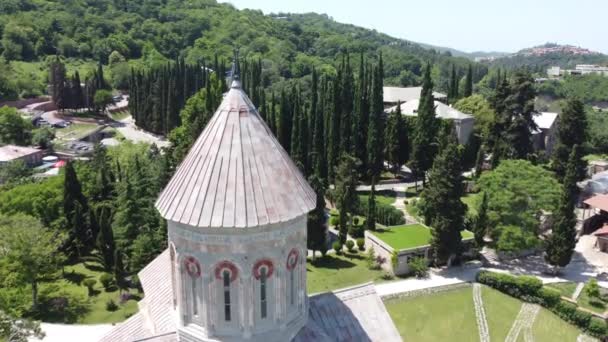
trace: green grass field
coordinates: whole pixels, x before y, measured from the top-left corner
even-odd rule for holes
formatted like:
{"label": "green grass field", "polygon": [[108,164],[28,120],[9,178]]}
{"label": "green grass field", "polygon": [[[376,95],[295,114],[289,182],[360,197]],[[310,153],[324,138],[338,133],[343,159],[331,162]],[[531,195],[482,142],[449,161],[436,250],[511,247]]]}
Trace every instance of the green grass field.
{"label": "green grass field", "polygon": [[329,254],[323,259],[318,258],[314,265],[309,257],[307,264],[307,288],[309,294],[331,291],[375,280],[379,280],[383,273],[381,270],[368,270],[366,263],[364,253],[354,254],[346,253],[342,255]]}
{"label": "green grass field", "polygon": [[472,215],[472,216],[476,216],[477,215],[477,211],[479,204],[479,194],[467,194],[467,195],[461,198],[461,201],[466,204],[468,209],[468,213]]}
{"label": "green grass field", "polygon": [[[127,318],[138,311],[138,297],[130,300],[123,304],[120,303],[120,294],[118,290],[106,292],[99,281],[99,277],[103,272],[100,265],[94,262],[86,262],[77,264],[65,267],[65,277],[55,281],[54,284],[58,285],[61,289],[74,294],[78,294],[88,298],[88,311],[78,319],[77,323],[84,324],[94,324],[122,322]],[[86,279],[93,279],[97,280],[94,289],[96,294],[92,297],[88,297],[88,290],[82,283]],[[118,310],[114,311],[106,311],[106,304],[109,300],[113,300],[118,306]],[[136,291],[131,291],[132,294],[136,295]]]}
{"label": "green grass field", "polygon": [[79,123],[75,123],[67,127],[55,130],[56,138],[64,141],[77,140],[99,127],[97,124]]}
{"label": "green grass field", "polygon": [[[394,191],[388,190],[385,190],[381,191],[376,191],[376,202],[380,203],[381,204],[391,205],[395,202],[396,194]],[[368,201],[369,192],[361,192],[359,193],[363,193],[359,195],[360,200],[366,202]]]}
{"label": "green grass field", "polygon": [[[404,341],[479,341],[479,336],[471,286],[439,293],[409,298],[390,299],[385,301],[385,305]],[[486,315],[491,341],[502,341],[506,338],[521,307],[523,302],[493,289],[483,286],[482,291],[483,304]],[[564,341],[575,342],[581,332],[577,328],[562,320],[543,307],[539,312],[531,329],[535,341]],[[524,341],[524,330],[519,333],[517,341]]]}
{"label": "green grass field", "polygon": [[573,282],[565,282],[561,283],[558,283],[548,284],[545,286],[556,290],[559,291],[562,296],[571,298],[577,286],[577,284]]}
{"label": "green grass field", "polygon": [[607,303],[602,300],[598,300],[592,301],[588,295],[586,290],[587,286],[586,284],[577,300],[577,303],[580,307],[602,314],[608,309]]}
{"label": "green grass field", "polygon": [[[428,245],[431,238],[431,232],[429,228],[420,224],[407,225],[393,226],[386,230],[378,230],[372,233],[396,250],[400,250]],[[462,231],[461,236],[465,239],[473,238],[473,234],[467,231]]]}
{"label": "green grass field", "polygon": [[404,341],[457,341],[461,342],[478,341],[478,335],[471,287],[429,295],[411,298],[391,299],[385,302],[386,307]]}

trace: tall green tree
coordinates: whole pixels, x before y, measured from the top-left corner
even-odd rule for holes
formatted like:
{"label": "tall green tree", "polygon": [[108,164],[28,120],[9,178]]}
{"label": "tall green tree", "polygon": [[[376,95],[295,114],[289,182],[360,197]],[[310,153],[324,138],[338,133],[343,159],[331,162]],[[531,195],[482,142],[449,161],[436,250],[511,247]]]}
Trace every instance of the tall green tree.
{"label": "tall green tree", "polygon": [[551,236],[546,240],[545,251],[545,259],[554,269],[557,273],[560,267],[564,267],[570,263],[576,244],[576,232],[575,227],[577,219],[574,211],[577,191],[576,178],[578,160],[577,145],[575,145],[571,152],[567,167],[566,174],[563,181],[563,191],[558,209],[554,219]]}
{"label": "tall green tree", "polygon": [[470,63],[467,70],[467,75],[466,75],[464,88],[463,97],[469,97],[472,95],[473,91],[473,75],[472,66]]}
{"label": "tall green tree", "polygon": [[448,92],[448,100],[450,104],[455,103],[459,98],[459,82],[455,64],[452,64],[451,72],[450,76]]}
{"label": "tall green tree", "polygon": [[422,214],[427,224],[433,227],[431,245],[435,261],[440,264],[447,262],[449,265],[454,258],[458,258],[462,254],[461,231],[463,227],[466,208],[461,199],[463,192],[461,169],[461,162],[457,145],[451,143],[437,157],[429,176],[429,184],[422,194],[423,207]]}
{"label": "tall green tree", "polygon": [[16,215],[14,216],[0,216],[0,251],[0,259],[11,275],[18,283],[30,285],[32,293],[32,309],[35,313],[39,308],[38,291],[40,282],[51,280],[56,274],[63,259],[57,248],[60,244],[61,234],[42,227],[40,223],[32,217],[24,215]]}
{"label": "tall green tree", "polygon": [[421,96],[415,121],[412,158],[411,165],[416,177],[422,176],[424,185],[426,182],[426,172],[432,167],[437,151],[437,136],[439,128],[439,121],[436,117],[433,93],[433,82],[431,76],[431,64],[427,63],[424,74]]}
{"label": "tall green tree", "polygon": [[96,220],[99,226],[99,233],[97,239],[97,247],[103,259],[104,268],[107,272],[111,271],[115,263],[114,257],[115,253],[115,244],[112,226],[112,209],[107,205],[97,208]]}
{"label": "tall green tree", "polygon": [[507,128],[507,146],[509,147],[508,157],[515,159],[526,159],[533,152],[531,135],[537,128],[533,118],[536,113],[534,106],[536,95],[536,91],[534,85],[534,80],[529,72],[525,71],[519,71],[514,74],[510,87],[509,94],[506,100],[506,109],[513,120]]}
{"label": "tall green tree", "polygon": [[325,201],[325,188],[322,180],[315,175],[312,175],[309,179],[311,185],[317,196],[315,209],[308,215],[307,230],[307,248],[313,251],[313,262],[316,257],[316,251],[321,251],[322,253],[327,250],[326,233]]}
{"label": "tall green tree", "polygon": [[474,221],[473,231],[476,244],[478,247],[482,247],[484,244],[484,237],[486,236],[488,224],[488,197],[485,191],[482,194],[482,199],[477,210],[477,215]]}
{"label": "tall green tree", "polygon": [[366,217],[366,229],[373,231],[376,229],[376,216],[377,214],[376,209],[375,188],[376,182],[375,177],[372,178],[370,195],[368,198],[368,211]]}
{"label": "tall green tree", "polygon": [[369,99],[368,88],[369,88],[366,68],[365,67],[365,59],[363,53],[361,53],[355,96],[353,126],[353,138],[354,154],[361,162],[362,167],[365,169],[367,162],[367,142],[369,122]]}
{"label": "tall green tree", "polygon": [[370,177],[379,177],[383,169],[384,155],[384,131],[385,129],[383,103],[383,70],[382,55],[380,55],[378,66],[374,68],[371,92],[370,109],[369,124],[367,142],[367,151],[368,173]]}
{"label": "tall green tree", "polygon": [[339,220],[339,241],[343,244],[346,242],[348,229],[352,215],[355,211],[358,203],[358,198],[356,193],[357,179],[358,181],[356,159],[350,155],[344,154],[342,156],[336,172],[336,177],[334,193],[334,198],[336,201],[337,207],[340,213]]}
{"label": "tall green tree", "polygon": [[0,144],[5,144],[26,145],[30,144],[32,136],[31,135],[32,125],[26,120],[21,117],[15,108],[3,106],[4,107],[0,107]]}
{"label": "tall green tree", "polygon": [[340,149],[342,153],[352,154],[353,150],[353,126],[354,95],[353,93],[355,85],[354,82],[354,78],[352,69],[350,65],[350,58],[348,54],[343,58],[341,67],[342,71],[341,74],[342,76],[340,88],[341,111],[340,126],[340,136],[341,138]]}
{"label": "tall green tree", "polygon": [[81,184],[78,178],[72,162],[68,161],[64,169],[64,183],[63,206],[63,212],[65,217],[65,221],[70,232],[68,247],[79,256],[89,251],[93,244],[93,233],[91,229],[88,215],[89,209],[86,197],[83,193]]}
{"label": "tall green tree", "polygon": [[400,171],[402,165],[407,161],[409,154],[408,138],[405,120],[401,112],[401,103],[399,100],[395,111],[389,114],[389,117],[387,121],[386,136],[386,149],[385,153],[387,162],[391,165],[394,174]]}
{"label": "tall green tree", "polygon": [[[567,100],[564,106],[563,110],[558,119],[557,134],[557,142],[552,159],[553,169],[561,180],[565,175],[570,153],[575,144],[581,146],[586,142],[587,128],[587,120],[584,105],[580,99],[572,97]],[[577,169],[582,169],[586,168],[586,161],[579,159]],[[585,173],[581,174],[577,174],[577,182],[584,179]]]}

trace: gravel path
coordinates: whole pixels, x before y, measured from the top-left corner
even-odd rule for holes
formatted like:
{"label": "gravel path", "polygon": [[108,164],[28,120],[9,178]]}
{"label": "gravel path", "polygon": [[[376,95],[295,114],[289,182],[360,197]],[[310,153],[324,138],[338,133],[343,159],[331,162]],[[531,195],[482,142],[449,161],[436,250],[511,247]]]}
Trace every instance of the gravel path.
{"label": "gravel path", "polygon": [[524,331],[524,340],[527,342],[533,342],[534,340],[531,332],[531,328],[539,311],[541,307],[535,304],[524,303],[521,308],[506,338],[505,337],[505,342],[517,342],[519,335],[522,330]]}
{"label": "gravel path", "polygon": [[475,310],[477,324],[480,338],[480,342],[490,342],[489,330],[481,293],[481,286],[478,282],[473,285],[473,298]]}

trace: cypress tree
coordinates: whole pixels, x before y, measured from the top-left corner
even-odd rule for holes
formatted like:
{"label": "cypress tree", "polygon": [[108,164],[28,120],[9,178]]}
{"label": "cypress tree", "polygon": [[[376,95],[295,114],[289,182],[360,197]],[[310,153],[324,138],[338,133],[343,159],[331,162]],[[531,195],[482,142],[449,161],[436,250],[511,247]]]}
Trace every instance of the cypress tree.
{"label": "cypress tree", "polygon": [[83,108],[84,106],[84,95],[82,87],[81,82],[80,76],[78,70],[76,70],[72,81],[72,85],[73,89],[72,91],[72,95],[74,99],[74,108],[79,109]]}
{"label": "cypress tree", "polygon": [[340,88],[341,92],[340,98],[341,102],[340,110],[341,114],[340,123],[340,133],[341,143],[340,148],[341,152],[351,154],[353,148],[352,129],[353,119],[352,121],[353,111],[354,97],[353,93],[354,83],[353,73],[350,64],[350,59],[347,53],[345,58],[343,57],[341,69],[342,69],[341,76],[342,74],[341,84]]}
{"label": "cypress tree", "polygon": [[478,150],[475,163],[475,177],[477,178],[481,175],[483,168],[485,153],[483,146],[481,146]]}
{"label": "cypress tree", "polygon": [[534,86],[534,80],[528,72],[522,71],[518,71],[514,76],[506,102],[506,109],[512,119],[510,124],[507,129],[507,146],[509,146],[509,151],[508,156],[514,159],[526,159],[533,151],[532,147],[531,132],[538,129],[532,117],[536,114],[534,107],[534,103],[536,96],[536,92]]}
{"label": "cypress tree", "polygon": [[368,209],[366,219],[366,229],[373,231],[376,229],[376,218],[377,212],[376,207],[375,192],[376,178],[372,176],[371,189],[370,195],[368,198]]}
{"label": "cypress tree", "polygon": [[115,253],[115,243],[111,224],[112,220],[112,216],[111,209],[107,206],[101,206],[97,211],[96,219],[99,225],[100,232],[99,232],[97,240],[97,247],[101,254],[104,262],[104,267],[107,272],[111,271],[115,263],[114,259]]}
{"label": "cypress tree", "polygon": [[51,65],[50,72],[50,79],[52,94],[52,100],[56,106],[60,111],[67,108],[67,103],[69,100],[68,92],[66,88],[66,71],[65,66],[57,56],[54,61]]}
{"label": "cypress tree", "polygon": [[358,198],[356,193],[357,179],[358,179],[356,169],[356,159],[349,155],[343,154],[337,169],[334,194],[336,201],[337,207],[340,213],[339,220],[339,240],[342,245],[346,242],[349,223],[349,214],[353,214],[358,203]]}
{"label": "cypress tree", "polygon": [[465,84],[463,96],[466,98],[471,96],[473,92],[473,77],[472,66],[473,65],[469,64],[466,77],[465,80]]}
{"label": "cypress tree", "polygon": [[457,145],[450,143],[437,157],[429,176],[429,186],[421,193],[424,204],[422,211],[425,223],[433,227],[431,247],[435,261],[440,264],[446,262],[450,264],[453,258],[458,258],[462,251],[460,232],[464,224],[465,206],[460,199],[463,195],[461,164]]}
{"label": "cypress tree", "polygon": [[482,247],[484,244],[484,238],[486,234],[487,230],[488,222],[488,197],[486,192],[483,192],[482,196],[482,200],[477,211],[478,211],[477,217],[475,219],[473,229],[474,236],[477,247]]}
{"label": "cypress tree", "polygon": [[367,134],[369,123],[369,107],[367,89],[368,89],[367,80],[367,76],[365,68],[365,58],[361,52],[357,86],[355,96],[353,123],[353,138],[354,154],[361,162],[362,167],[365,168],[367,164],[367,152],[366,148],[367,140]]}
{"label": "cypress tree", "polygon": [[456,68],[455,64],[452,64],[452,66],[450,80],[448,92],[448,102],[452,104],[453,103],[455,103],[458,99],[459,94],[458,87],[459,86],[458,77],[456,72]]}
{"label": "cypress tree", "polygon": [[424,185],[426,181],[426,173],[431,167],[437,151],[436,143],[439,126],[439,121],[436,117],[433,93],[433,83],[431,77],[431,64],[427,63],[424,74],[421,96],[415,122],[413,145],[412,162],[411,162],[414,174],[416,178],[422,176]]}
{"label": "cypress tree", "polygon": [[116,249],[114,259],[115,259],[114,272],[114,276],[117,286],[120,290],[126,288],[125,278],[124,278],[126,271],[125,273],[125,268],[123,260],[123,255],[120,249]]}
{"label": "cypress tree", "polygon": [[578,157],[577,144],[571,151],[565,176],[563,182],[563,191],[558,209],[554,219],[551,236],[546,241],[545,256],[545,260],[558,271],[560,267],[564,267],[570,263],[576,243],[576,232],[575,227],[577,219],[574,212],[576,197],[576,193],[578,189],[576,184]]}
{"label": "cypress tree", "polygon": [[307,231],[307,248],[313,251],[313,263],[316,256],[316,251],[321,251],[323,255],[327,248],[326,235],[325,202],[325,188],[321,179],[314,175],[309,178],[311,186],[315,192],[317,197],[316,200],[316,208],[308,214]]}
{"label": "cypress tree", "polygon": [[292,158],[298,167],[303,170],[304,166],[303,157],[303,143],[304,143],[301,139],[301,134],[302,114],[301,109],[299,89],[293,92],[293,107],[291,137],[291,141],[290,145],[291,147],[290,154]]}
{"label": "cypress tree", "polygon": [[328,171],[329,183],[333,182],[335,173],[334,168],[338,164],[340,153],[340,135],[339,131],[340,127],[340,115],[338,110],[339,106],[339,86],[337,80],[330,83],[329,92],[333,93],[332,101],[327,104],[330,109],[327,113],[329,117],[329,131],[327,147],[328,149],[328,155],[327,159],[328,165]]}
{"label": "cypress tree", "polygon": [[386,131],[386,159],[392,167],[395,174],[400,170],[402,165],[407,161],[408,155],[408,141],[407,132],[404,119],[401,112],[401,102],[399,101],[397,105],[397,109],[393,112],[389,114]]}
{"label": "cypress tree", "polygon": [[291,151],[290,145],[291,141],[291,129],[293,124],[292,121],[292,110],[288,95],[282,89],[280,99],[280,112],[278,130],[279,134],[278,135],[279,141],[283,147],[287,151]]}
{"label": "cypress tree", "polygon": [[[566,168],[571,150],[576,145],[582,146],[585,142],[587,129],[587,120],[584,105],[580,99],[572,97],[568,99],[558,120],[557,135],[557,142],[552,160],[554,170],[560,180],[565,176]],[[579,159],[577,169],[586,169],[586,161]],[[584,180],[585,174],[578,173],[576,181]]]}
{"label": "cypress tree", "polygon": [[71,239],[77,238],[83,247],[86,247],[86,243],[89,243],[87,233],[89,229],[87,222],[86,215],[88,208],[86,198],[82,192],[82,188],[75,171],[72,162],[68,161],[65,166],[63,204],[65,220],[71,233]]}
{"label": "cypress tree", "polygon": [[380,59],[378,67],[376,67],[373,73],[372,89],[370,113],[367,146],[368,158],[367,156],[368,166],[368,172],[370,177],[379,177],[383,167],[384,145],[384,128],[383,93],[383,80],[382,55],[380,55]]}

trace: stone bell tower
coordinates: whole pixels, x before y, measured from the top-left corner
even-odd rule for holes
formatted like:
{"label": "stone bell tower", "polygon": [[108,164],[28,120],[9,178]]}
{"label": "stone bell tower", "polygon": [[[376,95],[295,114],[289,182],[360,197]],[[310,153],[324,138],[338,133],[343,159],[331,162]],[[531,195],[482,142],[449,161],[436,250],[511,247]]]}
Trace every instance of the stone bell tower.
{"label": "stone bell tower", "polygon": [[178,316],[178,337],[180,341],[290,341],[307,322],[308,312],[308,299],[306,289],[306,215],[315,207],[316,195],[296,166],[268,128],[243,90],[238,75],[238,68],[234,66],[232,84],[221,104],[156,202],[156,208],[167,221],[172,272],[173,303]]}

